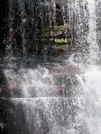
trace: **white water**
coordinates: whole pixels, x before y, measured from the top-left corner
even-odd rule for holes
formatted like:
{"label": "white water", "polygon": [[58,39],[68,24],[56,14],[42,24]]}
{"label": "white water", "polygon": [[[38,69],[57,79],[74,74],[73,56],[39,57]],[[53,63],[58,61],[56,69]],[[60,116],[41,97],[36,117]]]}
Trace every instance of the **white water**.
{"label": "white water", "polygon": [[[27,69],[23,68],[19,70],[18,74],[13,71],[5,70],[5,74],[9,82],[13,83],[14,82],[20,83],[22,90],[22,98],[13,98],[11,99],[17,107],[20,103],[25,111],[26,119],[26,123],[31,134],[37,134],[44,131],[43,128],[44,125],[48,129],[46,133],[49,134],[100,134],[101,132],[101,75],[101,69],[99,65],[97,65],[100,61],[100,52],[99,48],[98,39],[97,22],[97,16],[96,11],[100,0],[96,1],[97,0],[81,0],[83,1],[77,0],[70,0],[70,4],[68,8],[70,16],[69,21],[71,23],[75,20],[74,29],[76,33],[77,37],[75,40],[77,45],[81,47],[83,45],[87,47],[88,53],[79,53],[71,55],[70,58],[63,62],[69,63],[68,62],[79,67],[83,66],[82,67],[81,74],[74,75],[78,82],[76,86],[72,85],[73,91],[71,96],[60,96],[54,80],[52,74],[50,74],[48,69],[42,67],[35,69]],[[87,21],[82,19],[87,19],[88,31],[89,32],[85,31],[85,22]],[[64,24],[66,23],[66,17],[63,13]],[[65,6],[63,6],[62,10],[65,14]],[[82,17],[82,11],[83,11],[85,17]],[[73,18],[73,14],[75,14],[75,18]],[[82,10],[81,10],[80,6],[82,6]],[[33,130],[33,125],[34,127],[34,133]],[[73,26],[73,24],[70,25]],[[71,36],[74,37],[74,35]],[[71,80],[72,82],[72,77]]]}
{"label": "white water", "polygon": [[101,68],[97,66],[93,65],[90,65],[89,68],[87,68],[86,72],[82,75],[77,76],[80,82],[81,87],[84,92],[84,96],[86,101],[85,109],[86,107],[86,121],[88,128],[90,134],[100,134],[101,130],[101,123],[100,119],[101,107],[101,89],[100,91],[101,87]]}
{"label": "white water", "polygon": [[90,44],[89,53],[89,60],[87,60],[91,63],[89,64],[95,64],[97,60],[98,62],[99,59],[99,47],[97,43],[97,25],[96,24],[97,20],[97,16],[96,12],[97,8],[96,10],[97,4],[95,0],[91,1],[88,0],[88,8],[90,9],[89,12],[89,28],[88,43]]}

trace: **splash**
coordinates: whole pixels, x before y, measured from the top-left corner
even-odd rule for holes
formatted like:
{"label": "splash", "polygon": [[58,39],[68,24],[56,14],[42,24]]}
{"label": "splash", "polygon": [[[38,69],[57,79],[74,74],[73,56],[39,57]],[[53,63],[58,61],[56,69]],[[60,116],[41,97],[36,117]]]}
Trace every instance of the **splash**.
{"label": "splash", "polygon": [[[101,123],[100,119],[101,109],[100,102],[101,104],[101,93],[100,89],[101,85],[101,69],[99,65],[100,59],[100,54],[99,37],[100,29],[98,29],[98,20],[100,16],[99,12],[97,12],[97,8],[100,3],[100,0],[96,1],[97,0],[67,0],[66,4],[62,3],[60,5],[61,12],[65,28],[68,21],[70,24],[71,30],[72,44],[76,46],[73,47],[79,50],[72,53],[69,58],[63,61],[65,66],[67,66],[67,64],[71,64],[73,67],[76,66],[81,69],[81,73],[67,76],[67,72],[62,71],[61,75],[55,80],[53,75],[48,68],[44,67],[34,68],[34,69],[29,67],[27,68],[22,67],[16,72],[13,70],[5,70],[5,75],[9,83],[15,82],[20,84],[21,86],[22,95],[21,98],[14,98],[13,95],[11,99],[17,107],[21,106],[24,110],[25,118],[29,134],[40,134],[38,133],[45,134],[82,134],[80,133],[87,134],[100,134],[101,130]],[[46,0],[43,2],[40,0],[38,2],[29,0],[30,1],[24,1],[18,0],[17,3],[19,6],[19,10],[21,13],[21,27],[23,50],[25,54],[26,43],[27,43],[25,35],[26,29],[25,23],[27,22],[28,14],[26,14],[25,9],[26,2],[29,2],[27,8],[33,13],[31,17],[31,27],[34,27],[36,33],[33,35],[34,39],[37,37],[37,21],[34,20],[38,14],[43,21],[43,15],[47,21],[47,16],[51,27],[53,22],[56,23],[55,18],[55,14],[56,6],[53,0],[50,1]],[[62,90],[63,93],[62,96],[57,86],[57,82],[61,87],[61,83],[66,85],[68,87]],[[68,77],[70,81],[69,84],[73,89],[69,91],[68,82]],[[10,17],[10,26],[12,29],[12,17]],[[69,31],[65,30],[66,37]],[[47,13],[45,12],[48,11],[48,16],[43,12]],[[11,2],[11,7],[15,7],[12,6],[13,2]],[[46,8],[41,8],[45,6]],[[33,21],[35,25],[32,24]],[[68,92],[68,95],[65,94]],[[32,4],[29,3],[32,2]],[[53,13],[51,11],[52,9]],[[55,67],[58,68],[58,66]]]}

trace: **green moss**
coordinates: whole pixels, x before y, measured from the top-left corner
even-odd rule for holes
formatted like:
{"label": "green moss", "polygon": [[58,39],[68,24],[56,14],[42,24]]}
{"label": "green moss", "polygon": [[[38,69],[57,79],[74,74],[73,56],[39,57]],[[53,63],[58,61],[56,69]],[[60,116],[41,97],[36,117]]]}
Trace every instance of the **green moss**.
{"label": "green moss", "polygon": [[63,50],[65,48],[66,44],[62,44],[64,45],[57,45],[59,46],[55,45],[54,44],[53,49],[56,50]]}
{"label": "green moss", "polygon": [[66,25],[57,25],[53,28],[56,30],[62,31],[65,30],[70,29],[70,25],[68,24],[64,24]]}
{"label": "green moss", "polygon": [[[59,31],[63,31],[69,29],[70,29],[70,25],[68,24],[64,24],[66,25],[58,25],[52,26],[53,32],[55,30]],[[44,32],[48,32],[52,29],[51,28],[50,26],[45,26],[47,27],[42,28]]]}
{"label": "green moss", "polygon": [[68,38],[67,41],[67,43],[70,43],[71,42],[71,38]]}
{"label": "green moss", "polygon": [[57,38],[59,39],[55,39],[55,43],[67,43],[71,41],[70,37],[69,39],[60,38],[62,39]]}

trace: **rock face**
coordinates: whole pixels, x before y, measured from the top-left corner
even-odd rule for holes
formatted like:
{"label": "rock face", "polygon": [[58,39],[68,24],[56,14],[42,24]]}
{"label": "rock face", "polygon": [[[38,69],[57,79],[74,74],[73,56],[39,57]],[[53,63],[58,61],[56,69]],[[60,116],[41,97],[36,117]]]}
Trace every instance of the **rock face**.
{"label": "rock face", "polygon": [[72,65],[64,65],[66,66],[62,66],[55,68],[54,68],[49,72],[52,73],[53,76],[57,76],[57,77],[62,75],[73,76],[76,74],[79,74],[80,72],[80,68],[78,66]]}
{"label": "rock face", "polygon": [[[48,72],[53,76],[55,87],[53,88],[57,88],[56,89],[60,91],[58,92],[64,92],[62,91],[67,90],[71,91],[72,89],[72,84],[75,85],[77,82],[75,76],[77,74],[81,73],[81,70],[78,66],[74,65],[69,64],[71,65],[66,65],[58,67],[54,67]],[[0,96],[5,96],[7,92],[7,96],[11,96],[9,95],[12,94],[15,96],[20,96],[22,93],[21,85],[20,84],[12,83],[10,84],[6,82],[5,84],[1,84],[0,89]],[[31,87],[32,90],[34,86],[33,84],[33,87]],[[72,83],[71,82],[72,80]]]}
{"label": "rock face", "polygon": [[5,0],[1,0],[0,3],[0,50],[3,50],[1,51],[0,52],[0,53],[4,53],[5,49],[5,44],[3,44],[4,36],[7,32],[8,28],[7,30],[7,19],[6,19],[8,14],[8,10],[7,6],[8,4],[8,0],[3,1]]}
{"label": "rock face", "polygon": [[54,67],[50,72],[53,76],[58,90],[60,93],[60,97],[61,95],[63,96],[67,96],[69,97],[73,95],[73,92],[75,92],[75,88],[77,87],[78,81],[76,77],[76,73],[77,74],[83,73],[81,68],[75,65],[69,64],[70,65],[66,65],[58,67]]}
{"label": "rock face", "polygon": [[58,5],[60,7],[66,4],[67,2],[67,0],[55,0],[56,5]]}
{"label": "rock face", "polygon": [[20,97],[21,95],[21,89],[20,85],[16,84],[9,84],[7,85],[0,85],[0,97],[3,97],[8,98],[12,96],[13,94],[13,97]]}
{"label": "rock face", "polygon": [[[64,35],[63,31],[57,31],[57,33],[54,33],[54,29],[56,28],[50,25],[54,25],[54,21],[56,21],[56,24],[59,25],[64,25],[61,11],[61,7],[64,5],[65,5],[66,0],[55,0],[56,5],[56,9],[50,2],[52,2],[53,4],[52,0],[48,0],[47,4],[49,1],[48,8],[47,5],[48,4],[44,5],[45,1],[43,0],[41,1],[42,5],[39,4],[39,1],[36,2],[36,11],[33,15],[26,5],[26,9],[24,9],[24,11],[27,17],[26,16],[23,20],[21,19],[25,16],[21,16],[21,12],[19,8],[20,8],[18,4],[16,1],[12,1],[15,2],[16,7],[12,7],[10,8],[15,10],[13,12],[11,9],[11,13],[13,17],[14,15],[14,21],[10,23],[12,23],[12,30],[13,31],[15,35],[15,39],[13,41],[16,39],[16,51],[18,51],[21,53],[23,50],[23,45],[22,47],[23,41],[22,33],[21,29],[25,29],[25,45],[28,52],[29,53],[37,51],[37,53],[43,53],[47,46],[47,55],[53,53],[53,47],[54,45],[58,46],[62,44],[60,44],[55,42],[54,39],[57,38],[65,38],[65,33]],[[1,17],[2,23],[1,21],[2,26],[0,34],[1,32],[2,34],[2,41],[0,46],[3,51],[5,52],[5,48],[7,44],[7,42],[3,43],[4,38],[4,34],[8,37],[10,33],[9,34],[10,30],[7,25],[11,25],[11,24],[7,24],[10,22],[7,18],[11,19],[8,16],[8,12],[3,12],[7,6],[8,8],[8,4],[6,1],[5,4],[2,0],[3,10],[2,12],[3,16]],[[14,43],[12,43],[12,46],[14,50],[14,54],[15,52]],[[49,30],[48,31],[48,32],[45,31]],[[54,16],[53,14],[54,11]],[[6,20],[5,22],[3,21]],[[23,21],[23,25],[22,23]],[[43,12],[40,12],[41,11]],[[69,37],[70,39],[70,36]],[[64,46],[64,43],[63,44]]]}

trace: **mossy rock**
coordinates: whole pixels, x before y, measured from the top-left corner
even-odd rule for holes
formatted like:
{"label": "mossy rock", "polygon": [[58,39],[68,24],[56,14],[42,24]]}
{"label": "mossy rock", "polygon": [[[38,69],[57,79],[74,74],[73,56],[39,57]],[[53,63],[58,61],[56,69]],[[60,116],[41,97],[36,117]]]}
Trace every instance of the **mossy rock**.
{"label": "mossy rock", "polygon": [[54,26],[55,31],[56,30],[63,31],[69,29],[70,29],[70,25],[69,24],[66,24],[62,25],[58,25]]}
{"label": "mossy rock", "polygon": [[67,43],[71,41],[70,37],[69,39],[60,38],[62,39],[57,38],[59,39],[55,39],[55,43]]}
{"label": "mossy rock", "polygon": [[66,44],[61,44],[63,45],[55,45],[52,47],[53,49],[58,51],[59,50],[64,50],[64,49],[66,46]]}

